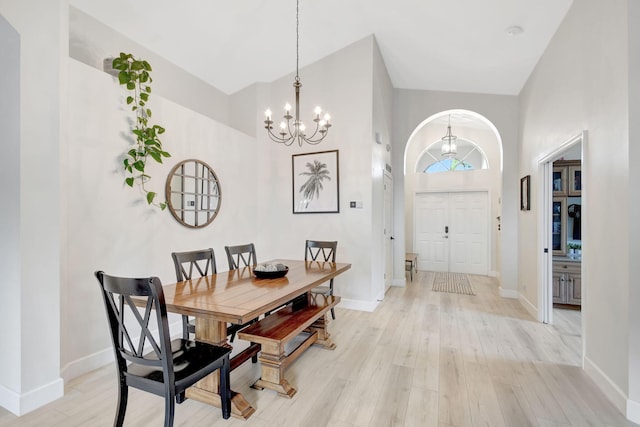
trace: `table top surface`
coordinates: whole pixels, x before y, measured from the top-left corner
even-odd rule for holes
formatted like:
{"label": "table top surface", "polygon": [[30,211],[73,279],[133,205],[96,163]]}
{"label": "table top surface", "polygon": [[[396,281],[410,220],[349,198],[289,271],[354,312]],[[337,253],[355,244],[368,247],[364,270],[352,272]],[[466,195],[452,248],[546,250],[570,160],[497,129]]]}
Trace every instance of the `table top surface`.
{"label": "table top surface", "polygon": [[352,264],[326,262],[278,259],[266,263],[281,263],[289,267],[288,275],[275,279],[260,279],[255,277],[251,268],[247,267],[163,286],[167,311],[192,316],[208,318],[231,323],[241,324],[278,307],[349,269]]}

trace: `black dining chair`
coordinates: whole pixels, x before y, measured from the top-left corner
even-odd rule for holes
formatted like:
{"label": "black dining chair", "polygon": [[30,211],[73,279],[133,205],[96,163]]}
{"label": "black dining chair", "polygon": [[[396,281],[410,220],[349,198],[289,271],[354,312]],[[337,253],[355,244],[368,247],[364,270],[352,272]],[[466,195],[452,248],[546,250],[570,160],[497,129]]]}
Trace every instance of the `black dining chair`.
{"label": "black dining chair", "polygon": [[[223,418],[228,419],[230,415],[231,405],[229,348],[183,339],[171,340],[163,291],[160,279],[156,277],[142,278],[127,278],[110,276],[98,270],[95,274],[99,282],[109,323],[116,361],[119,383],[119,396],[114,426],[121,427],[124,421],[128,398],[128,387],[134,387],[164,397],[165,401],[165,427],[172,427],[176,401],[179,396],[183,396],[186,389],[208,375],[218,370],[220,371],[219,391]],[[139,337],[138,330],[129,326],[140,327]],[[157,332],[153,332],[157,326]]]}
{"label": "black dining chair", "polygon": [[[233,246],[225,246],[225,250],[227,257],[229,268],[229,270],[234,270],[245,267],[257,265],[257,261],[255,247],[253,243]],[[239,325],[235,324],[229,325],[227,331],[230,338],[230,342],[234,341],[236,333],[240,330],[249,325],[255,323],[258,319],[256,318],[244,324]],[[257,363],[257,358],[254,357],[253,361]]]}
{"label": "black dining chair", "polygon": [[[337,241],[324,241],[306,240],[305,247],[305,261],[311,260],[312,261],[316,261],[335,262],[337,247]],[[330,279],[328,286],[324,285],[316,287],[311,290],[312,293],[327,295],[333,295],[334,289],[334,278]],[[333,307],[331,310],[332,318],[335,319],[335,312]]]}
{"label": "black dining chair", "polygon": [[257,261],[255,247],[253,243],[233,246],[225,246],[225,250],[228,260],[229,270],[233,270],[244,267],[257,265]]}
{"label": "black dining chair", "polygon": [[[217,273],[215,254],[212,248],[199,250],[182,252],[174,252],[171,254],[174,265],[177,281],[191,280],[195,271],[201,277]],[[186,315],[182,315],[183,325],[183,339],[189,339],[189,334],[195,334],[195,321],[191,319]]]}

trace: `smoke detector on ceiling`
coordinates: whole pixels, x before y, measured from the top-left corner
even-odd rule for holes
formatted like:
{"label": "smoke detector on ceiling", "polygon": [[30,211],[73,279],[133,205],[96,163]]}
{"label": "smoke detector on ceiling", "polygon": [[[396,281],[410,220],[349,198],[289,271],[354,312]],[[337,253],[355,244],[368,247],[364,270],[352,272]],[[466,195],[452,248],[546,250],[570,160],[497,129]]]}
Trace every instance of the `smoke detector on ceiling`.
{"label": "smoke detector on ceiling", "polygon": [[515,25],[507,28],[505,31],[509,36],[516,36],[521,35],[524,31],[524,29],[522,27]]}

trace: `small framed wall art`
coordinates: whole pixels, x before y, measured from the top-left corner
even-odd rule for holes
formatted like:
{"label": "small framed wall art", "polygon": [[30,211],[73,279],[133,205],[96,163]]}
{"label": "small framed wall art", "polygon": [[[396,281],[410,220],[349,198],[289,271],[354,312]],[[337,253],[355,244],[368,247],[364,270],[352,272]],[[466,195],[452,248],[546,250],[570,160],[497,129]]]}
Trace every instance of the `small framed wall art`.
{"label": "small framed wall art", "polygon": [[528,211],[531,207],[530,200],[530,174],[520,179],[520,209],[524,211]]}

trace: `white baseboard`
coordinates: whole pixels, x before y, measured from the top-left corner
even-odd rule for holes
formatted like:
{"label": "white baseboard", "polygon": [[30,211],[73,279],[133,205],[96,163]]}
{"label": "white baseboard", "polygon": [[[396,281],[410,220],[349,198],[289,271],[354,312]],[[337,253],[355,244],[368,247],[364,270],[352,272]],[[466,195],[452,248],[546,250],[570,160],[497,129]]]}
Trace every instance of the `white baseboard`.
{"label": "white baseboard", "polygon": [[[110,347],[73,361],[64,366],[61,371],[61,376],[66,382],[106,365],[114,362],[115,358],[113,347],[109,346]],[[173,340],[182,336],[182,322],[180,317],[179,320],[174,322],[169,325],[171,332],[172,330],[171,337]],[[137,342],[138,337],[134,337],[134,341]]]}
{"label": "white baseboard", "polygon": [[67,382],[75,378],[102,367],[114,361],[114,351],[112,347],[108,348],[85,357],[72,361],[62,368],[61,375],[63,379]]}
{"label": "white baseboard", "polygon": [[64,394],[64,382],[61,377],[56,380],[23,394],[19,394],[0,385],[0,405],[14,414],[18,416],[24,415],[63,396]]}
{"label": "white baseboard", "polygon": [[628,420],[638,424],[640,424],[640,402],[637,402],[630,399],[628,399],[627,403],[627,407],[626,416]]}
{"label": "white baseboard", "polygon": [[0,405],[12,413],[19,416],[20,415],[20,395],[12,390],[0,385]]}
{"label": "white baseboard", "polygon": [[519,298],[519,294],[517,290],[507,289],[500,287],[499,290],[500,296],[506,298],[518,299]]}
{"label": "white baseboard", "polygon": [[518,298],[518,299],[521,304],[525,309],[530,314],[536,319],[538,319],[539,315],[537,307],[534,306],[524,295],[520,294]]}
{"label": "white baseboard", "polygon": [[628,403],[627,397],[623,391],[607,376],[603,372],[597,365],[592,362],[589,358],[585,357],[584,360],[584,369],[587,374],[596,384],[605,395],[622,414],[627,414],[627,417],[629,417],[627,409]]}
{"label": "white baseboard", "polygon": [[356,300],[348,299],[343,297],[340,302],[339,307],[343,308],[356,310],[360,311],[373,312],[378,305],[380,301],[370,301]]}
{"label": "white baseboard", "polygon": [[489,277],[493,277],[498,278],[500,277],[500,273],[497,271],[489,271],[488,274]]}

